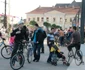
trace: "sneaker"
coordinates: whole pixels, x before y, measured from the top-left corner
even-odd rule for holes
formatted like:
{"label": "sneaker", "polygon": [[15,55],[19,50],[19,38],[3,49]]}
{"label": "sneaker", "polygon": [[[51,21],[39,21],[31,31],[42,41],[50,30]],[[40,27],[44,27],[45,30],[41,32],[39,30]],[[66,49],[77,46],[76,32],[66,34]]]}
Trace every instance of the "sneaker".
{"label": "sneaker", "polygon": [[35,59],[32,61],[35,62],[37,60]]}
{"label": "sneaker", "polygon": [[51,63],[51,61],[47,61],[47,63]]}
{"label": "sneaker", "polygon": [[39,60],[36,60],[36,62],[39,62]]}

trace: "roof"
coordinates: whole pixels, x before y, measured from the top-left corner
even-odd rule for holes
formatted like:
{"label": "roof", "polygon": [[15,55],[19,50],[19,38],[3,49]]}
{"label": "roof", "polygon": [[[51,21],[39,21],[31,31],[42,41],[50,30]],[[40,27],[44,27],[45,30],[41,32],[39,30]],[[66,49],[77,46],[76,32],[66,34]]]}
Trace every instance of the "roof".
{"label": "roof", "polygon": [[81,2],[76,2],[75,0],[71,3],[66,3],[68,4],[64,3],[65,4],[61,3],[54,5],[57,7],[74,7],[72,6],[76,7],[80,7],[81,6]]}
{"label": "roof", "polygon": [[70,5],[70,3],[66,4],[57,4],[54,6],[59,7],[65,7]]}
{"label": "roof", "polygon": [[32,11],[27,13],[28,14],[43,14],[47,12],[52,11],[54,9],[51,7],[40,7],[36,8],[36,9]]}
{"label": "roof", "polygon": [[39,7],[30,12],[29,12],[25,14],[42,14],[55,10],[63,13],[70,14],[76,14],[79,10],[81,8],[78,7],[74,8],[70,7],[68,8],[60,7],[62,8],[54,7]]}

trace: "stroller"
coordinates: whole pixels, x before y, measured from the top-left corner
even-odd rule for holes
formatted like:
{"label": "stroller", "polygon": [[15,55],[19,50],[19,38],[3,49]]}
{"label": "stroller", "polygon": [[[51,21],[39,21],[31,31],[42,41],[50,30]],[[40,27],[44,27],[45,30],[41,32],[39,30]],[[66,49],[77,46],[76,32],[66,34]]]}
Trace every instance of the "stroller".
{"label": "stroller", "polygon": [[[71,65],[66,61],[66,59],[64,55],[63,56],[64,53],[60,51],[60,50],[55,43],[51,48],[52,57],[51,58],[51,64],[57,66],[57,62],[60,61],[62,61],[64,65],[65,64],[67,66]],[[62,58],[62,59],[61,60],[61,58]]]}

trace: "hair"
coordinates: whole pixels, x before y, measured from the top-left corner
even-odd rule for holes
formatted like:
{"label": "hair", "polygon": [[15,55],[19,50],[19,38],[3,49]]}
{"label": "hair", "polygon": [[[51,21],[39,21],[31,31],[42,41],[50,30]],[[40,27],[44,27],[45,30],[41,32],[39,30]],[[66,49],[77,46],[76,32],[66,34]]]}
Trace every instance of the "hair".
{"label": "hair", "polygon": [[73,26],[73,29],[76,30],[77,30],[76,26]]}
{"label": "hair", "polygon": [[40,26],[36,23],[36,24],[33,25],[37,27],[38,27]]}
{"label": "hair", "polygon": [[51,30],[55,29],[56,28],[51,28]]}

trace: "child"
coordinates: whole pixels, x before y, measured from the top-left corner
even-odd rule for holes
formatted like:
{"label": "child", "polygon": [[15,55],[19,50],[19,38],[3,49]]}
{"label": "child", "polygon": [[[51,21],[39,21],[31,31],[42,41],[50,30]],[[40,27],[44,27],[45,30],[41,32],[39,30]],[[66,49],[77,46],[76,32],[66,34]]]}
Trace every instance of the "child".
{"label": "child", "polygon": [[55,52],[58,58],[62,58],[63,64],[67,64],[66,58],[63,54],[63,52],[61,52],[59,48],[58,49],[57,44],[55,44],[51,47],[50,54],[50,58],[49,58],[51,61],[51,58],[54,53]]}
{"label": "child", "polygon": [[13,46],[15,37],[10,37],[9,40],[9,45],[12,46]]}

